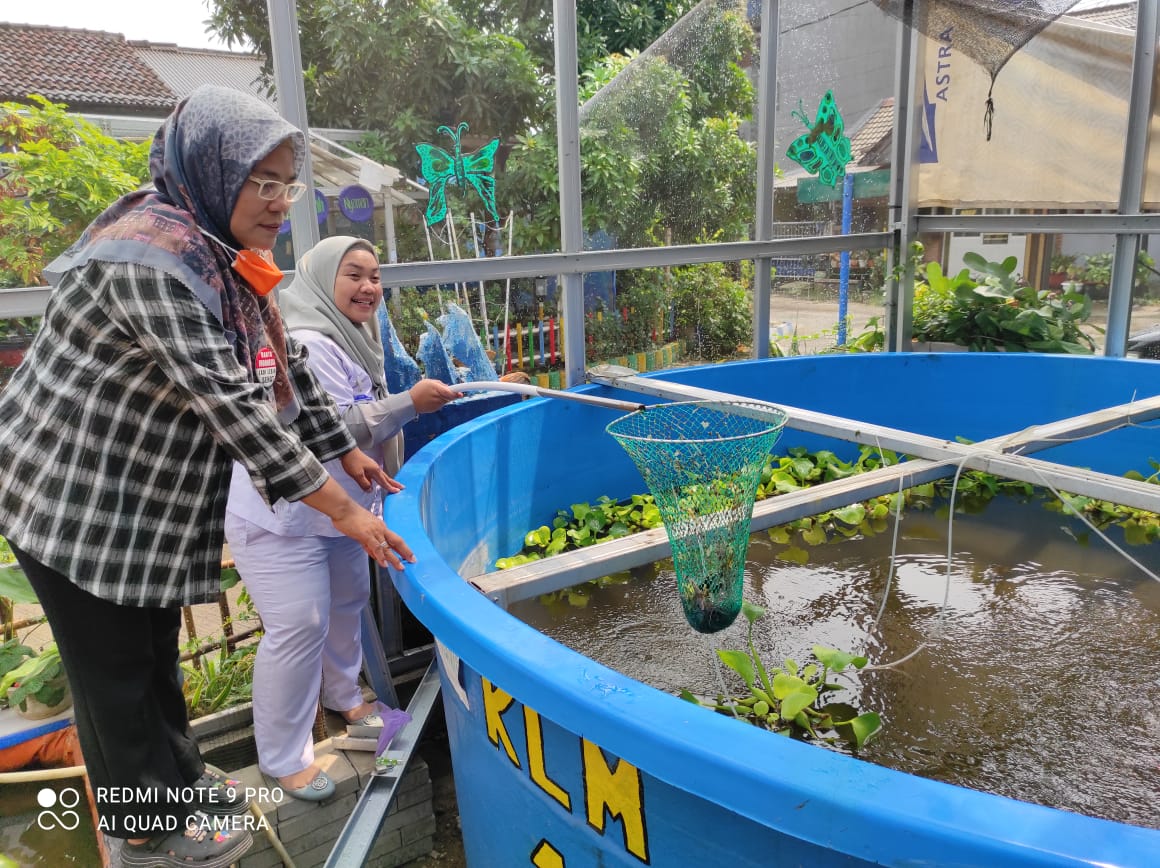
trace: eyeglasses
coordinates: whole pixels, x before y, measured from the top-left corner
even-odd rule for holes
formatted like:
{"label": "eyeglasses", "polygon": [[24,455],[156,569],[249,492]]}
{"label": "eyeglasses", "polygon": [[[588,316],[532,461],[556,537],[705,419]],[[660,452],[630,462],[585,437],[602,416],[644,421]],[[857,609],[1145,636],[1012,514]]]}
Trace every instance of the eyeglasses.
{"label": "eyeglasses", "polygon": [[258,194],[261,199],[272,201],[282,198],[291,203],[298,201],[306,191],[308,185],[298,181],[287,183],[275,180],[258,178],[251,175],[247,178],[259,186]]}

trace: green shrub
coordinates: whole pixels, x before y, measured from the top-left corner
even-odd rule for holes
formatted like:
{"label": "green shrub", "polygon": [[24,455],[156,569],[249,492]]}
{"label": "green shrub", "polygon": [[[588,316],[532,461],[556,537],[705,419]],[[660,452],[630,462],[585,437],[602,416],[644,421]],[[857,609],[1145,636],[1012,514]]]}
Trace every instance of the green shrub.
{"label": "green shrub", "polygon": [[937,261],[926,263],[916,274],[913,335],[916,340],[952,342],[979,351],[1046,352],[1085,354],[1094,352],[1094,343],[1081,327],[1091,316],[1091,298],[1077,292],[1039,291],[1018,281],[1014,274],[1016,259],[1010,256],[1001,263],[989,262],[977,254],[969,253],[963,257],[968,267],[953,276],[944,275]]}
{"label": "green shrub", "polygon": [[707,263],[672,268],[674,316],[677,333],[687,341],[688,349],[693,355],[710,360],[727,359],[735,355],[741,346],[750,340],[752,327],[750,300],[746,285],[732,276],[724,263]]}
{"label": "green shrub", "polygon": [[0,288],[40,283],[42,268],[76,239],[82,229],[119,196],[136,188],[148,175],[147,162],[148,144],[113,140],[93,124],[36,95],[30,95],[31,105],[12,102],[0,103]]}

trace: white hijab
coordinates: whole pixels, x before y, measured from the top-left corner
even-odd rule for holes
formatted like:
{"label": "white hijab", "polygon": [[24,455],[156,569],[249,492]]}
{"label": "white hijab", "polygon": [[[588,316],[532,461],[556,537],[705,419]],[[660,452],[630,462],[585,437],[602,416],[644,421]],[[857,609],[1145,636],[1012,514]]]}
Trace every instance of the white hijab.
{"label": "white hijab", "polygon": [[364,249],[375,255],[374,247],[367,240],[351,236],[334,236],[322,240],[299,259],[294,279],[288,287],[279,294],[279,304],[288,329],[308,329],[322,333],[331,339],[368,373],[374,385],[377,399],[388,395],[384,368],[384,353],[379,329],[374,318],[363,324],[355,324],[335,305],[334,288],[340,264],[347,253],[354,248]]}
{"label": "white hijab", "polygon": [[[279,294],[279,303],[288,329],[311,329],[329,337],[366,371],[372,381],[376,400],[388,397],[384,365],[384,353],[380,331],[375,317],[361,325],[354,323],[336,307],[334,288],[342,258],[353,248],[365,249],[375,256],[374,247],[364,239],[351,236],[334,236],[321,241],[299,259],[295,276],[289,287]],[[391,476],[397,473],[404,460],[404,434],[400,431],[381,445],[384,469]]]}

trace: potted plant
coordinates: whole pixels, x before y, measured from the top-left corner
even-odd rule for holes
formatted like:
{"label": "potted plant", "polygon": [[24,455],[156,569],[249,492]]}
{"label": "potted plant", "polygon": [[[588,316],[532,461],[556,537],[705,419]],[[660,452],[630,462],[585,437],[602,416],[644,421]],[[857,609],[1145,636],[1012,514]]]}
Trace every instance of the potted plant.
{"label": "potted plant", "polygon": [[1112,264],[1112,252],[1102,252],[1088,256],[1084,265],[1083,280],[1090,296],[1094,298],[1107,298],[1108,290],[1110,284]]}
{"label": "potted plant", "polygon": [[1082,292],[1084,286],[1085,262],[1083,258],[1076,256],[1072,262],[1065,267],[1066,280],[1061,285],[1061,289],[1065,292]]}
{"label": "potted plant", "polygon": [[[1038,290],[1022,282],[1015,273],[1016,259],[1010,256],[1001,263],[989,262],[975,252],[964,254],[965,268],[955,275],[945,275],[937,262],[929,262],[917,270],[913,312],[913,338],[919,345],[948,343],[977,351],[1093,353],[1095,344],[1082,328],[1091,314],[1091,299],[1079,293]],[[938,345],[926,349],[944,349]]]}
{"label": "potted plant", "polygon": [[63,666],[56,643],[52,641],[40,653],[30,657],[11,670],[0,679],[0,697],[23,716],[33,720],[47,718],[71,706],[71,696]]}
{"label": "potted plant", "polygon": [[[1102,252],[1088,256],[1086,261],[1068,269],[1068,274],[1075,280],[1082,280],[1093,298],[1106,298],[1110,284],[1113,256],[1112,252]],[[1145,250],[1138,250],[1133,281],[1135,287],[1144,286],[1153,275],[1160,274],[1155,268],[1155,259]]]}
{"label": "potted plant", "polygon": [[1051,257],[1050,262],[1049,288],[1057,289],[1062,287],[1064,282],[1072,279],[1068,271],[1076,262],[1077,256],[1073,254],[1056,253]]}

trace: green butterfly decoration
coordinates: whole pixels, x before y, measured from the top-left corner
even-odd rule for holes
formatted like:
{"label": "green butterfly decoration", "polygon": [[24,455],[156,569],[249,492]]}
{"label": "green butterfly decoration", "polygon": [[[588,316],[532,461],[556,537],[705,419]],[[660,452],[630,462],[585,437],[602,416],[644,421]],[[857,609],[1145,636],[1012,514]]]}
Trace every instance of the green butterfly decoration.
{"label": "green butterfly decoration", "polygon": [[811,124],[799,99],[799,109],[790,113],[805,124],[809,131],[793,141],[787,150],[787,157],[798,163],[809,172],[818,176],[820,181],[834,187],[845,174],[845,167],[851,158],[851,141],[844,134],[844,124],[835,103],[832,91],[828,90],[824,95],[818,109],[816,118]]}
{"label": "green butterfly decoration", "polygon": [[428,185],[429,201],[426,213],[427,226],[435,225],[445,218],[447,213],[446,188],[448,184],[456,184],[465,196],[469,185],[474,188],[481,198],[487,211],[495,222],[499,221],[495,201],[494,156],[499,144],[499,138],[493,139],[476,152],[465,154],[461,152],[460,138],[468,128],[468,124],[462,121],[454,131],[446,125],[438,126],[437,132],[444,133],[451,137],[454,144],[454,154],[430,143],[420,143],[415,146],[421,161],[421,172]]}

